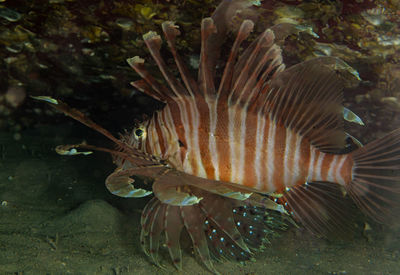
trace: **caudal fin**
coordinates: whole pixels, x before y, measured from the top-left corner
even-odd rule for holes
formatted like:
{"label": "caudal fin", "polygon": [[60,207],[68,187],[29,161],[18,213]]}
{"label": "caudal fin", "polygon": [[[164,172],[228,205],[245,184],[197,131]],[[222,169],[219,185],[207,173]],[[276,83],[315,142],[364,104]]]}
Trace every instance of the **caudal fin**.
{"label": "caudal fin", "polygon": [[400,204],[400,128],[389,134],[368,144],[352,153],[354,164],[352,182],[345,186],[348,192],[362,211],[377,221],[381,222],[385,222],[390,219],[399,214]]}

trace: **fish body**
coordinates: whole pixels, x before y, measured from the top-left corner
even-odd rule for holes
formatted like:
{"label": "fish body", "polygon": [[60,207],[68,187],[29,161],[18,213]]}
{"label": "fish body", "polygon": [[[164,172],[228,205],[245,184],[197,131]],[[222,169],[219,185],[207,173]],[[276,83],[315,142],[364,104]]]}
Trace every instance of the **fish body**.
{"label": "fish body", "polygon": [[[57,100],[47,97],[36,97],[104,135],[116,144],[115,150],[82,144],[57,147],[57,151],[63,155],[90,154],[77,149],[98,150],[111,153],[118,168],[106,178],[106,187],[112,194],[127,198],[155,195],[142,211],[140,241],[144,251],[156,264],[160,265],[158,254],[163,241],[175,267],[182,269],[180,242],[181,231],[186,230],[200,259],[211,272],[218,273],[212,263],[212,258],[246,261],[277,231],[284,230],[292,218],[320,237],[345,233],[351,223],[347,201],[349,196],[364,213],[380,222],[393,218],[400,201],[400,128],[383,137],[347,154],[345,138],[353,138],[343,131],[343,117],[350,116],[352,120],[358,120],[356,116],[342,106],[343,73],[355,73],[345,62],[333,57],[318,57],[286,68],[278,42],[297,30],[289,24],[274,26],[264,31],[246,47],[241,46],[253,30],[254,24],[246,15],[255,16],[248,0],[225,1],[221,3],[211,17],[203,19],[201,27],[202,40],[198,78],[194,79],[176,49],[175,42],[180,30],[173,22],[162,23],[164,35],[180,76],[179,80],[170,70],[160,53],[162,37],[152,31],[144,35],[143,39],[166,82],[162,84],[145,69],[144,60],[138,56],[128,59],[128,64],[143,78],[131,84],[140,91],[164,103],[165,107],[118,139],[78,111]],[[216,78],[217,64],[223,43],[231,30],[233,20],[241,23],[220,77]],[[134,187],[134,176],[146,176],[154,179],[151,191]]]}
{"label": "fish body", "polygon": [[[143,129],[147,133],[137,138],[137,145],[140,150],[167,160],[174,169],[199,177],[242,185],[264,193],[282,192],[287,188],[309,182],[322,181],[335,182],[343,185],[351,180],[352,161],[349,155],[325,153],[314,146],[304,137],[267,116],[259,115],[249,108],[248,112],[242,108],[230,107],[226,102],[209,104],[200,98],[187,98],[184,100],[167,105],[163,110],[157,111]],[[213,111],[212,105],[226,105],[214,109],[215,113],[210,115]],[[209,120],[213,117],[214,121]]]}

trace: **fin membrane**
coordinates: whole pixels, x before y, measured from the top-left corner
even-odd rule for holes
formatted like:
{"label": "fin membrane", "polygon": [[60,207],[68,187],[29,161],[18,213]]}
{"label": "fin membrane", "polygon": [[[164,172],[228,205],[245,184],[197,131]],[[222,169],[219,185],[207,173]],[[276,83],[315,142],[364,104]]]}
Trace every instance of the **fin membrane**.
{"label": "fin membrane", "polygon": [[346,198],[341,186],[335,183],[325,182],[313,182],[291,188],[281,199],[287,204],[288,211],[292,213],[294,218],[304,225],[304,227],[314,234],[321,237],[333,237],[346,238],[353,231],[354,219],[351,200]]}
{"label": "fin membrane", "polygon": [[277,74],[271,81],[271,86],[264,109],[265,113],[270,115],[271,119],[278,123],[282,124],[286,127],[295,131],[309,140],[316,147],[325,152],[334,152],[344,148],[346,135],[343,130],[342,103],[342,84],[337,77],[335,71],[328,66],[321,66],[319,59],[304,62],[293,66]]}
{"label": "fin membrane", "polygon": [[400,208],[400,128],[389,134],[362,147],[352,153],[354,163],[353,174],[353,178],[351,182],[345,185],[346,189],[353,199],[363,212],[378,222],[385,222],[398,216]]}
{"label": "fin membrane", "polygon": [[174,170],[169,170],[157,177],[156,176],[153,186],[153,190],[156,196],[164,203],[179,206],[190,205],[198,203],[202,198],[191,194],[193,188],[197,189],[201,189],[211,193],[238,200],[245,200],[250,197],[253,193],[238,186],[224,182],[216,181],[190,175],[186,173]]}

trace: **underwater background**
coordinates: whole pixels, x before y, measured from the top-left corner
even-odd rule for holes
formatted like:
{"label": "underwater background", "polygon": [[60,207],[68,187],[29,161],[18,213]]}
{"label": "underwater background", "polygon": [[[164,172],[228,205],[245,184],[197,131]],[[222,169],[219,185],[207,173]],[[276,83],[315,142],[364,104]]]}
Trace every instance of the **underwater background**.
{"label": "underwater background", "polygon": [[[104,179],[115,169],[111,159],[107,154],[97,153],[87,156],[68,157],[57,155],[54,150],[57,145],[79,143],[84,140],[91,144],[107,147],[113,146],[100,135],[29,97],[45,95],[61,99],[89,116],[114,134],[133,127],[133,121],[151,113],[162,105],[132,88],[129,83],[139,78],[126,63],[127,58],[138,55],[150,60],[141,36],[151,30],[161,33],[160,24],[166,20],[174,20],[182,32],[177,44],[180,51],[193,68],[197,67],[200,48],[200,21],[211,14],[220,1],[167,0],[116,1],[35,0],[31,1],[0,0],[0,256],[0,274],[173,274],[177,272],[167,258],[162,262],[166,269],[155,267],[142,251],[139,243],[140,213],[148,199],[122,199],[109,194],[104,185]],[[305,30],[287,38],[283,47],[284,62],[289,66],[316,56],[330,55],[341,58],[357,70],[361,81],[354,83],[348,81],[344,96],[344,105],[360,117],[366,125],[348,124],[346,130],[364,144],[400,127],[400,1],[316,1],[287,1],[253,1],[264,11],[256,27],[258,33],[273,24],[287,22],[300,26]],[[400,221],[387,228],[367,219],[348,240],[326,240],[316,238],[301,228],[291,228],[277,237],[261,252],[255,254],[256,262],[250,261],[243,264],[232,262],[216,263],[216,269],[223,274],[400,274]],[[183,273],[209,274],[195,258],[188,243],[183,256]]]}

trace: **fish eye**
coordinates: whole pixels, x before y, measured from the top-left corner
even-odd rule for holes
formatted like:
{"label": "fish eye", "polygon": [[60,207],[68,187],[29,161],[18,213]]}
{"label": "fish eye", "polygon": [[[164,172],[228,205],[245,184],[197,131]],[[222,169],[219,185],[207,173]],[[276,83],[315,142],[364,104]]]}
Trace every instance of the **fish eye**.
{"label": "fish eye", "polygon": [[137,138],[139,138],[143,136],[144,134],[144,130],[140,128],[138,128],[134,130],[134,133]]}

